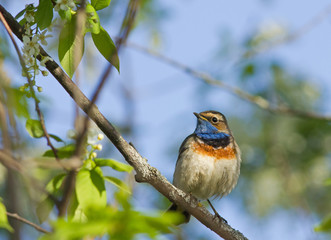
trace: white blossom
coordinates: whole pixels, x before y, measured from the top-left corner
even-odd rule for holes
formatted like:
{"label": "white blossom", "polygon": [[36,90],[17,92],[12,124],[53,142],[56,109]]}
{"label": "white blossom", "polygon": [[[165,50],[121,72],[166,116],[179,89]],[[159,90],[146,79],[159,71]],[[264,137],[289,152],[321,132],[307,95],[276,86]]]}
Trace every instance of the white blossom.
{"label": "white blossom", "polygon": [[53,60],[51,57],[47,56],[44,57],[43,56],[41,62],[40,60],[40,65],[44,67],[46,67],[46,62],[50,61],[54,61]]}
{"label": "white blossom", "polygon": [[47,46],[48,42],[47,44],[46,38],[52,37],[52,36],[51,34],[47,34],[46,36],[47,30],[44,30],[39,36],[40,43],[46,46]]}
{"label": "white blossom", "polygon": [[28,23],[30,23],[34,22],[34,12],[30,11],[27,11],[24,16],[24,17]]}
{"label": "white blossom", "polygon": [[56,4],[54,8],[55,11],[64,10],[64,11],[68,10],[68,8],[72,9],[75,8],[76,4],[75,6],[74,0],[56,0]]}
{"label": "white blossom", "polygon": [[23,50],[24,54],[26,54],[28,56],[36,56],[40,53],[38,39],[39,38],[38,35],[35,35],[31,38],[27,36],[24,35],[23,37],[23,41],[24,45]]}

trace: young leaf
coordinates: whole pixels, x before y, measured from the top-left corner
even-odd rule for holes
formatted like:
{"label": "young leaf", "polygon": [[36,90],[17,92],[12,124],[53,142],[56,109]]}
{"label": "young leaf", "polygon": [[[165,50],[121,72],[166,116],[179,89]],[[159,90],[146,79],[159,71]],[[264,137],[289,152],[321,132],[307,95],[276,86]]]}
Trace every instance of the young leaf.
{"label": "young leaf", "polygon": [[108,61],[119,71],[119,60],[117,50],[115,45],[111,38],[105,29],[103,29],[100,25],[100,32],[97,34],[92,33],[92,38],[95,45],[99,51],[105,58]]}
{"label": "young leaf", "polygon": [[112,168],[117,171],[121,171],[130,172],[133,170],[133,167],[127,164],[119,162],[115,160],[111,159],[99,158],[94,159],[94,160],[97,165],[101,167],[107,166]]}
{"label": "young leaf", "polygon": [[17,20],[22,16],[24,15],[26,11],[31,10],[35,9],[34,8],[33,4],[29,4],[29,6],[28,4],[26,8],[25,8],[16,15],[15,18]]}
{"label": "young leaf", "polygon": [[40,138],[44,136],[45,135],[41,124],[39,120],[29,119],[26,122],[26,129],[30,135],[31,137],[36,138]]}
{"label": "young leaf", "polygon": [[63,142],[64,144],[64,141],[59,137],[53,134],[49,134],[49,136],[58,142]]}
{"label": "young leaf", "polygon": [[117,178],[110,176],[105,176],[104,179],[108,181],[120,189],[130,194],[131,194],[131,192],[128,186],[124,182]]}
{"label": "young leaf", "polygon": [[325,218],[322,222],[321,224],[314,228],[316,229],[313,230],[318,231],[327,232],[331,232],[331,215],[329,215],[329,216]]}
{"label": "young leaf", "polygon": [[6,213],[6,209],[2,202],[0,200],[0,228],[4,228],[11,232],[13,232],[14,231],[12,227],[9,225]]}
{"label": "young leaf", "polygon": [[53,18],[53,5],[51,1],[52,0],[39,0],[39,5],[37,8],[37,10],[35,16],[36,21],[40,30],[42,30],[50,26],[51,23]]}
{"label": "young leaf", "polygon": [[96,11],[92,5],[91,4],[87,4],[86,7],[87,23],[87,27],[85,30],[85,32],[90,32],[96,34],[98,34],[100,31],[100,22],[99,17]]}
{"label": "young leaf", "polygon": [[[58,158],[62,159],[65,158],[70,158],[73,154],[75,150],[75,145],[70,144],[60,148],[57,148],[57,152]],[[51,150],[47,150],[43,155],[45,157],[55,157],[54,154],[55,153]]]}
{"label": "young leaf", "polygon": [[75,34],[76,26],[76,19],[73,15],[71,19],[67,21],[60,33],[59,40],[58,54],[60,62],[64,69],[71,78],[74,73],[82,58],[84,50],[84,37],[79,35]]}
{"label": "young leaf", "polygon": [[19,12],[15,17],[16,21],[17,20],[24,15],[27,10],[27,8],[25,8]]}
{"label": "young leaf", "polygon": [[92,5],[97,11],[107,7],[110,4],[111,0],[91,0],[91,3]]}
{"label": "young leaf", "polygon": [[103,178],[100,174],[101,171],[97,171],[96,168],[90,171],[85,169],[80,170],[77,175],[76,180],[76,194],[79,205],[83,210],[85,210],[92,206],[106,206],[107,201],[106,196],[105,184]]}

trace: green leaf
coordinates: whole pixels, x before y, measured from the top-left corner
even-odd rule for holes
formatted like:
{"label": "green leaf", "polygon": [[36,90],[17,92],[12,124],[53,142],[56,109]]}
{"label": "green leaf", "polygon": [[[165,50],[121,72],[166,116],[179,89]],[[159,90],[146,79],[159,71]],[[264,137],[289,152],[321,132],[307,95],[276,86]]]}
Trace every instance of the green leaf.
{"label": "green leaf", "polygon": [[105,176],[104,179],[108,181],[120,189],[130,194],[131,194],[131,193],[130,189],[127,184],[126,184],[121,180],[117,178],[110,176]]}
{"label": "green leaf", "polygon": [[103,178],[102,174],[101,169],[98,167],[90,171],[85,169],[80,170],[77,175],[76,180],[76,194],[79,205],[84,211],[92,206],[106,206],[107,201],[106,196],[105,184]]}
{"label": "green leaf", "polygon": [[30,135],[31,137],[36,138],[40,138],[44,136],[45,135],[41,124],[39,120],[29,119],[26,122],[26,129]]}
{"label": "green leaf", "polygon": [[[47,219],[50,213],[53,209],[55,203],[54,202],[52,198],[48,196],[44,196],[43,200],[39,203],[36,209],[36,211],[38,218],[39,222],[42,223]],[[60,192],[60,189],[65,178],[67,174],[62,173],[56,176],[50,180],[46,187],[47,192],[51,193],[54,196],[58,196]]]}
{"label": "green leaf", "polygon": [[321,224],[314,228],[315,232],[316,231],[331,232],[331,215],[330,215],[324,219]]}
{"label": "green leaf", "polygon": [[59,137],[53,134],[49,134],[49,138],[50,137],[57,141],[58,142],[63,142],[64,144],[64,141]]}
{"label": "green leaf", "polygon": [[16,21],[17,20],[24,15],[27,10],[27,8],[25,8],[19,12],[15,17]]}
{"label": "green leaf", "polygon": [[6,209],[1,200],[0,202],[0,228],[4,228],[11,232],[13,232],[14,231],[12,227],[9,225],[6,213]]}
{"label": "green leaf", "polygon": [[33,4],[28,4],[26,8],[25,8],[16,15],[15,18],[16,20],[23,16],[24,15],[26,11],[30,11],[34,9],[35,7],[34,8]]}
{"label": "green leaf", "polygon": [[[75,145],[71,144],[60,148],[57,148],[57,152],[58,158],[62,159],[65,158],[70,158],[74,153],[75,149]],[[55,157],[53,152],[52,150],[48,150],[42,155],[45,157]]]}
{"label": "green leaf", "polygon": [[97,34],[92,33],[92,38],[95,45],[99,51],[104,57],[108,62],[110,62],[119,72],[119,60],[117,50],[115,45],[111,38],[105,29],[103,29],[100,25],[100,32]]}
{"label": "green leaf", "polygon": [[46,187],[47,192],[48,192],[56,196],[56,194],[57,196],[64,180],[67,175],[66,173],[60,173],[62,174],[57,175],[50,180]]}
{"label": "green leaf", "polygon": [[107,7],[110,4],[111,0],[91,0],[91,3],[92,5],[97,11]]}
{"label": "green leaf", "polygon": [[42,30],[50,26],[51,23],[53,18],[53,5],[51,1],[52,0],[39,0],[39,4],[36,11],[35,18],[38,26],[40,30]]}
{"label": "green leaf", "polygon": [[85,30],[85,32],[92,32],[90,33],[98,34],[100,31],[100,20],[98,15],[96,11],[92,5],[91,4],[87,4],[86,8],[87,18],[87,27]]}
{"label": "green leaf", "polygon": [[60,62],[64,69],[71,78],[72,77],[82,58],[84,50],[84,37],[79,35],[75,34],[76,30],[76,17],[72,15],[72,19],[67,21],[60,33],[59,40],[58,54]]}
{"label": "green leaf", "polygon": [[63,10],[61,8],[58,12],[62,20],[71,21],[72,17],[71,9]]}
{"label": "green leaf", "polygon": [[95,162],[98,166],[103,167],[107,166],[112,168],[117,171],[126,172],[131,172],[133,169],[133,167],[127,164],[119,162],[113,159],[97,158],[93,160],[95,161]]}

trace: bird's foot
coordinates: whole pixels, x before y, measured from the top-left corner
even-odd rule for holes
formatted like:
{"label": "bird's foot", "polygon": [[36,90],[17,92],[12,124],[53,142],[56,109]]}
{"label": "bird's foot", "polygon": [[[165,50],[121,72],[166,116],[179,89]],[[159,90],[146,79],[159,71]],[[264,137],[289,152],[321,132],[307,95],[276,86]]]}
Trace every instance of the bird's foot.
{"label": "bird's foot", "polygon": [[214,218],[217,218],[221,221],[225,223],[228,223],[227,220],[222,217],[216,212],[215,213]]}

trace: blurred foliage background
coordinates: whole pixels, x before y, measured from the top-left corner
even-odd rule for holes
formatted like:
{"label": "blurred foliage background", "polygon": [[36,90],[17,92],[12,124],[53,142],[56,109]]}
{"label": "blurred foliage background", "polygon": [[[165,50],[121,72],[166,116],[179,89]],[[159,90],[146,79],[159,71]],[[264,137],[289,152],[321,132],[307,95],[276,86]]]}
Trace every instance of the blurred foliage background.
{"label": "blurred foliage background", "polygon": [[[195,1],[179,1],[141,0],[133,31],[129,38],[128,43],[120,52],[120,74],[112,74],[98,102],[101,110],[150,163],[171,179],[180,142],[194,130],[195,124],[192,112],[212,109],[224,112],[242,151],[242,166],[239,184],[230,196],[216,202],[216,207],[229,224],[244,233],[249,239],[328,239],[331,227],[331,173],[331,144],[330,97],[331,91],[329,63],[331,59],[329,48],[320,38],[331,39],[329,31],[331,15],[330,5],[323,4],[311,10],[309,4],[292,3],[289,7],[276,1],[254,1],[235,7],[229,3],[216,1],[199,4]],[[55,176],[61,173],[61,169],[53,169],[54,163],[40,156],[48,149],[44,139],[32,139],[25,128],[26,119],[36,118],[33,101],[18,89],[26,82],[20,74],[18,59],[2,27],[0,40],[1,128],[1,148],[12,149],[13,154],[28,169],[28,177],[0,165],[0,195],[8,211],[17,212],[34,222],[38,222],[36,209],[40,201],[40,192],[31,181],[30,175],[38,181],[38,186],[44,186]],[[110,221],[114,207],[118,205],[128,213],[115,220],[119,226],[124,219],[135,221],[137,226],[149,217],[138,214],[153,211],[166,209],[171,203],[149,186],[134,183],[132,174],[124,174],[114,171],[111,175],[121,180],[120,184],[130,189],[131,194],[123,194],[123,189],[106,184],[109,208],[102,221]],[[60,86],[50,77],[36,79],[37,85],[44,89],[38,94],[49,132],[61,137],[67,144],[72,141],[67,132],[74,128],[75,110],[73,103]],[[156,236],[160,239],[218,239],[215,235],[194,219],[190,223],[175,230],[175,234],[160,234],[154,232],[155,226],[165,232],[170,220],[164,219],[157,223],[157,218],[147,220],[157,225],[132,231],[127,229],[128,236],[107,232],[116,239],[144,239]],[[85,54],[74,78],[88,97],[107,64],[87,38],[85,45]],[[100,20],[114,40],[119,31],[128,1],[112,0],[110,6],[99,12]],[[5,230],[0,231],[0,239],[34,239],[41,235],[35,230],[17,221],[10,219],[11,226],[19,231],[12,235]],[[104,138],[102,151],[97,153],[102,157],[124,161],[111,144]],[[216,86],[200,80],[190,71],[184,71],[180,64],[189,66],[196,71],[208,74],[222,84]],[[237,87],[244,92],[268,100],[267,110],[256,106],[260,98],[255,98],[250,102],[237,92],[233,93],[230,87]],[[60,26],[56,25],[46,51],[57,61],[57,36]],[[25,1],[1,1],[14,16],[20,11]],[[152,54],[139,46],[161,53],[161,58]],[[302,61],[290,57],[304,51]],[[94,219],[100,209],[85,213]],[[49,220],[56,220],[56,209],[52,210]],[[234,17],[224,21],[218,20],[228,17],[230,8]],[[60,229],[66,225],[57,220],[55,227]],[[92,124],[91,131],[95,136],[99,133]],[[297,12],[298,23],[290,23]],[[169,64],[162,56],[178,62]],[[318,58],[307,54],[318,51]],[[262,12],[273,13],[271,17],[265,16]],[[49,221],[41,225],[49,229]],[[109,174],[108,169],[103,168],[104,175]],[[59,239],[60,235],[54,235],[52,239]],[[62,147],[61,143],[55,143],[56,147]],[[300,4],[302,11],[294,4]],[[85,225],[74,226],[83,229]],[[130,215],[132,210],[138,215]],[[142,236],[139,231],[147,233]],[[233,27],[241,24],[241,28]]]}

